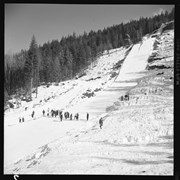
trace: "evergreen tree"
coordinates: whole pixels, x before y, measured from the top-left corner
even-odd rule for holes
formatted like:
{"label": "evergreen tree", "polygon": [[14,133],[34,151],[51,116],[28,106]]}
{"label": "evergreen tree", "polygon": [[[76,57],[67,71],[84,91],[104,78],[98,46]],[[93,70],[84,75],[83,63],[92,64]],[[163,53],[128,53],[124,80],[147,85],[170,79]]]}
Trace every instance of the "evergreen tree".
{"label": "evergreen tree", "polygon": [[168,20],[170,21],[174,20],[174,18],[175,8],[173,8],[171,12],[170,12],[168,16]]}
{"label": "evergreen tree", "polygon": [[56,57],[54,61],[54,62],[53,66],[54,64],[53,70],[53,74],[54,76],[53,81],[56,82],[60,82],[60,70],[61,72],[60,67],[60,63],[58,57]]}
{"label": "evergreen tree", "polygon": [[73,59],[72,55],[69,50],[68,48],[65,48],[64,56],[66,65],[65,68],[65,77],[68,78],[72,79],[73,71]]}
{"label": "evergreen tree", "polygon": [[28,51],[27,58],[26,58],[24,70],[25,70],[25,79],[27,86],[27,90],[29,91],[30,89],[30,98],[32,98],[31,95],[33,86],[37,87],[36,88],[36,96],[37,98],[38,89],[39,73],[39,66],[40,62],[39,57],[37,44],[35,38],[35,36],[33,35],[31,43],[30,42],[30,47]]}

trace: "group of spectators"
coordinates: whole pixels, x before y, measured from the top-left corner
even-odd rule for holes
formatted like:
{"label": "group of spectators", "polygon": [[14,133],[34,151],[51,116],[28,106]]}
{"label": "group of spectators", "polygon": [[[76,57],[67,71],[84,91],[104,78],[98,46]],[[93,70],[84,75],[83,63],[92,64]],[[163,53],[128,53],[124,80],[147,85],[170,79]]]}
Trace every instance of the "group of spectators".
{"label": "group of spectators", "polygon": [[[60,119],[60,121],[69,119],[70,120],[79,120],[79,113],[75,113],[73,117],[73,114],[67,111],[63,112],[62,110],[58,110],[52,109],[50,110],[48,107],[47,113],[44,109],[42,112],[43,116],[52,117],[59,117]],[[99,121],[99,125],[100,129],[102,129],[103,123],[103,118],[100,118]],[[19,117],[19,123],[21,123],[25,121],[24,117]],[[33,110],[31,114],[32,119],[36,119],[34,118],[35,116],[35,111]],[[87,113],[86,115],[86,119],[88,122],[89,118],[89,113]]]}

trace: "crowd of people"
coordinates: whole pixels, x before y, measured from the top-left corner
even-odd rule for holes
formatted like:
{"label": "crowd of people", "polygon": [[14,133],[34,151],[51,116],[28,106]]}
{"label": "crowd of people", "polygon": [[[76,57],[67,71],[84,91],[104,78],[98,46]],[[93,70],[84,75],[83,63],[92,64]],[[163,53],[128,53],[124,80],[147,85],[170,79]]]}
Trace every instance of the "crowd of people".
{"label": "crowd of people", "polygon": [[[65,120],[79,120],[79,113],[75,113],[73,117],[73,114],[67,111],[58,110],[52,109],[50,111],[49,107],[46,112],[43,108],[42,113],[43,117],[59,117],[60,121]],[[103,118],[100,118],[99,121],[99,125],[100,129],[102,129],[103,123]],[[34,121],[35,119],[35,111],[33,110],[31,114],[31,117]],[[19,123],[21,123],[25,122],[25,121],[24,117],[19,117]],[[86,115],[86,119],[88,122],[89,118],[89,113],[87,113]]]}
{"label": "crowd of people", "polygon": [[58,110],[52,109],[50,111],[49,107],[47,110],[47,114],[44,109],[43,112],[42,110],[43,116],[52,117],[59,117],[60,119],[60,121],[65,120],[79,120],[79,113],[75,113],[74,115],[71,113],[67,111]]}
{"label": "crowd of people", "polygon": [[120,97],[120,100],[123,101],[129,101],[129,94],[125,94],[125,95]]}
{"label": "crowd of people", "polygon": [[[42,113],[43,117],[59,117],[60,121],[65,120],[79,120],[79,113],[76,113],[74,114],[67,111],[58,110],[52,109],[50,110],[49,108],[45,111],[43,108]],[[33,110],[31,114],[31,118],[34,120],[36,119],[35,116],[35,111]],[[24,117],[19,117],[19,123],[21,123],[25,121]],[[89,118],[89,113],[87,113],[86,119],[88,122]]]}
{"label": "crowd of people", "polygon": [[[67,120],[79,120],[79,113],[77,113],[73,114],[67,111],[51,109],[50,111],[49,107],[46,112],[43,108],[42,113],[42,115],[47,117],[59,117],[60,121]],[[125,95],[120,97],[120,100],[123,101],[129,101],[129,94],[125,94]],[[102,129],[103,123],[103,118],[100,118],[99,121],[99,125],[100,129]],[[33,110],[31,114],[32,119],[34,120],[36,119],[35,116],[35,111]],[[24,117],[19,117],[19,123],[21,123],[25,122],[25,121]],[[89,113],[87,113],[86,118],[87,122],[89,119]],[[25,110],[27,110],[26,108]]]}

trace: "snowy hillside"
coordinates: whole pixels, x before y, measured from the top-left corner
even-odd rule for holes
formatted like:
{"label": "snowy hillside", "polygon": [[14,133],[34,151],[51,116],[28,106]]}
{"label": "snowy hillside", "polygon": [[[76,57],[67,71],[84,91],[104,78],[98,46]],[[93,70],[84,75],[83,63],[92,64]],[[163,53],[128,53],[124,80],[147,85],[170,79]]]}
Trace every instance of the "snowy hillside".
{"label": "snowy hillside", "polygon": [[[95,67],[86,71],[86,76],[81,78],[68,81],[57,84],[53,84],[50,86],[40,86],[38,90],[40,92],[37,98],[35,98],[35,93],[33,96],[33,100],[30,102],[21,101],[21,108],[6,110],[4,118],[5,130],[5,162],[10,160],[15,160],[20,157],[17,156],[22,156],[34,148],[38,148],[41,144],[42,136],[46,136],[47,131],[39,132],[43,125],[49,128],[50,124],[52,125],[52,130],[54,134],[52,134],[52,140],[59,137],[59,130],[54,122],[53,118],[45,118],[42,113],[43,109],[47,112],[48,109],[56,109],[60,110],[63,109],[67,111],[69,107],[79,104],[89,98],[82,95],[88,91],[94,92],[94,96],[98,93],[95,89],[101,90],[113,81],[115,77],[111,78],[111,72],[114,65],[118,62],[123,60],[128,50],[128,49],[122,48],[118,49],[117,48],[115,53],[109,55],[105,55],[99,58]],[[19,122],[19,117],[24,117],[25,121],[22,125]],[[35,122],[31,116],[33,109],[35,112]],[[14,154],[12,153],[7,153],[16,147],[17,151],[14,150]],[[49,138],[45,138],[47,144],[49,142]],[[92,78],[92,76],[96,80],[88,80]],[[55,120],[59,122],[59,117],[55,119]],[[36,126],[35,132],[33,132],[34,126]],[[29,142],[31,142],[31,148],[29,148]],[[80,117],[84,119],[81,112]],[[25,145],[22,149],[21,144]],[[41,137],[38,141],[37,137]],[[106,75],[104,69],[106,68]],[[17,144],[20,148],[18,150]],[[74,125],[72,122],[72,128]],[[13,155],[17,153],[19,155]],[[6,157],[6,152],[7,154],[7,160]],[[62,123],[67,123],[66,121]],[[75,127],[77,123],[76,121]],[[32,138],[32,134],[34,135]],[[23,136],[20,135],[23,134]]]}
{"label": "snowy hillside", "polygon": [[[21,102],[21,107],[5,112],[4,122],[4,173],[29,174],[117,174],[125,175],[124,174],[173,175],[173,64],[173,46],[174,30],[168,30],[156,37],[146,37],[142,42],[128,48],[121,48],[113,50],[108,54],[103,55],[97,59],[96,63],[87,69],[82,77],[50,86],[40,86],[38,97],[33,97],[33,102]],[[42,112],[43,108],[47,113],[48,108],[58,110],[68,111],[73,114],[79,113],[79,120],[66,120],[60,121],[59,117],[51,117],[43,116]],[[129,97],[129,101],[121,101],[120,97],[125,95],[128,91]],[[99,127],[99,117],[103,117],[103,126],[101,130]],[[19,123],[18,117],[25,117],[25,123]],[[31,114],[34,109],[35,113],[35,118],[31,118]],[[88,122],[86,118],[87,111],[90,116]]]}

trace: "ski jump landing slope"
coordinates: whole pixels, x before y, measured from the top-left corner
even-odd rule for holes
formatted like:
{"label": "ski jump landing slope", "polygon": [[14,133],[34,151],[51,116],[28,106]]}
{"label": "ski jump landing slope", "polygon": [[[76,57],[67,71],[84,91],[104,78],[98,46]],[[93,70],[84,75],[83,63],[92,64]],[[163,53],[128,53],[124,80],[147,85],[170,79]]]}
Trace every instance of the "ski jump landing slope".
{"label": "ski jump landing slope", "polygon": [[139,77],[138,73],[144,71],[146,67],[148,62],[147,63],[148,57],[152,54],[153,48],[153,44],[155,39],[154,38],[150,38],[143,41],[144,42],[134,45],[133,47],[129,54],[125,60],[123,64],[119,74],[116,80],[117,81],[130,81]]}

